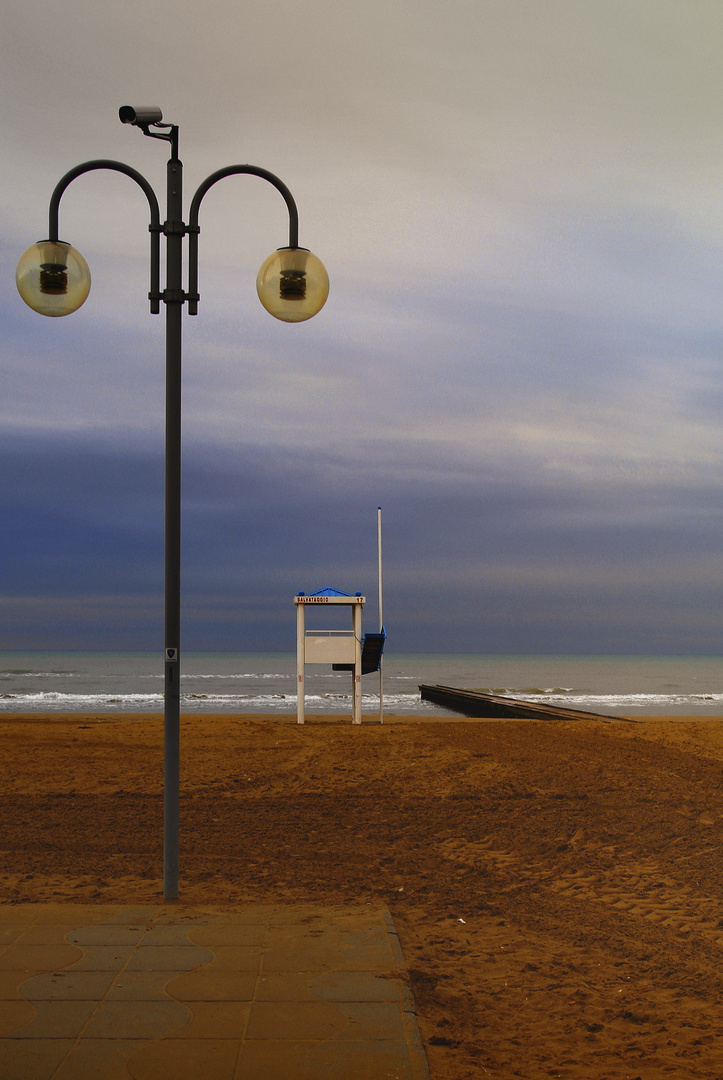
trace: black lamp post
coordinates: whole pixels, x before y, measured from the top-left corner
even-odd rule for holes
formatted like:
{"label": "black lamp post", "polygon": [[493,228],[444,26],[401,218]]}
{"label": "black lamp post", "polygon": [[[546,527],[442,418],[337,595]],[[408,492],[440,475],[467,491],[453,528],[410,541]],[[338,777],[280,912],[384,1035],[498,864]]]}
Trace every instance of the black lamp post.
{"label": "black lamp post", "polygon": [[[101,159],[82,163],[64,175],[55,188],[49,204],[49,238],[34,245],[20,258],[15,279],[23,300],[38,313],[52,317],[70,314],[82,305],[90,292],[90,273],[82,255],[58,237],[58,214],[61,197],[71,182],[84,173],[100,169],[114,170],[130,177],[143,189],[149,201],[151,244],[149,297],[151,314],[159,314],[161,301],[166,305],[165,562],[164,697],[164,898],[170,900],[178,898],[179,806],[180,630],[181,394],[182,314],[186,301],[190,316],[198,313],[198,214],[203,197],[216,182],[230,175],[247,174],[258,176],[275,186],[285,200],[289,215],[289,244],[270,255],[257,275],[257,292],[264,307],[277,319],[289,322],[305,321],[320,310],[328,297],[329,281],[322,263],[306,249],[298,247],[298,213],[293,197],[284,183],[272,173],[251,165],[233,165],[213,173],[199,186],[191,203],[188,226],[182,219],[182,164],[178,156],[178,126],[163,123],[160,107],[122,107],[119,112],[121,122],[138,127],[146,136],[170,142],[171,156],[167,166],[167,218],[161,224],[158,201],[152,187],[140,173],[124,163]],[[166,236],[166,289],[160,290],[160,234]],[[183,290],[182,269],[183,238],[188,234],[188,292]]]}

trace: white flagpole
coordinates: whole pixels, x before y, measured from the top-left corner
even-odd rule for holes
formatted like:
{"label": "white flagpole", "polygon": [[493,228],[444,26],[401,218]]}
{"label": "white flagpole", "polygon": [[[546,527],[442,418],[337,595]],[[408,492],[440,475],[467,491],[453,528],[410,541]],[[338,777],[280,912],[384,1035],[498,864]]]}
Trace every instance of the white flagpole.
{"label": "white flagpole", "polygon": [[[378,600],[379,622],[379,632],[381,633],[383,629],[383,603],[382,580],[382,512],[381,507],[378,507],[377,523],[378,543]],[[383,724],[383,653],[380,657],[379,670],[379,722]]]}

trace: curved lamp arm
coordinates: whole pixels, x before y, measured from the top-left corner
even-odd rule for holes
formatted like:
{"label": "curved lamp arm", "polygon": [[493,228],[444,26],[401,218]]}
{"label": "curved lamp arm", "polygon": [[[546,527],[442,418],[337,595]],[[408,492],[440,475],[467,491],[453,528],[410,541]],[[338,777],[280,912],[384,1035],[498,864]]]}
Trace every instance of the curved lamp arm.
{"label": "curved lamp arm", "polygon": [[196,191],[191,204],[188,230],[189,236],[189,273],[188,310],[189,315],[196,315],[198,308],[198,241],[199,231],[198,220],[200,204],[208,190],[218,181],[228,176],[242,174],[248,174],[258,176],[275,186],[285,200],[289,214],[289,248],[298,248],[298,210],[294,199],[289,189],[279,178],[269,171],[262,168],[248,165],[236,165],[223,168],[209,175]]}
{"label": "curved lamp arm", "polygon": [[116,171],[127,175],[141,187],[148,199],[150,210],[151,255],[150,260],[150,286],[149,297],[151,314],[159,314],[162,295],[160,288],[160,236],[162,231],[158,201],[154,191],[149,182],[135,169],[121,162],[104,159],[99,159],[80,164],[64,175],[54,189],[49,206],[49,239],[56,242],[59,238],[58,232],[59,205],[63,194],[71,182],[84,173],[101,169]]}

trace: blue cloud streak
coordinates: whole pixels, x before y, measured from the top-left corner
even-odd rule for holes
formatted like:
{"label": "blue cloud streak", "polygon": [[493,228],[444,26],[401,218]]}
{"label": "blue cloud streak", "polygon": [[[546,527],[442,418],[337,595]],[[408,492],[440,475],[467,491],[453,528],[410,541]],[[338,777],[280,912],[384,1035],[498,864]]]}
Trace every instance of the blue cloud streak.
{"label": "blue cloud streak", "polygon": [[[719,486],[680,489],[673,485],[641,493],[625,485],[556,485],[542,476],[489,468],[448,481],[436,462],[391,445],[380,448],[380,458],[397,454],[394,474],[323,453],[251,448],[231,451],[194,447],[184,463],[183,564],[184,642],[186,649],[294,649],[293,594],[331,585],[368,594],[367,620],[376,620],[376,504],[385,507],[385,615],[396,651],[719,652],[723,642],[718,616],[721,601],[719,541],[722,506]],[[5,525],[0,543],[0,646],[7,648],[159,648],[162,610],[162,459],[152,448],[109,446],[93,441],[50,436],[0,441],[0,509]]]}

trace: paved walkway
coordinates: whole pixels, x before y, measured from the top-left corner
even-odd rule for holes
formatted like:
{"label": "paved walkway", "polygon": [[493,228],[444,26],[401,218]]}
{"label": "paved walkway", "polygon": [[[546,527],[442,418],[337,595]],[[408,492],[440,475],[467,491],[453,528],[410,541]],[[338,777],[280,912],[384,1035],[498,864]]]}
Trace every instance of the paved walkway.
{"label": "paved walkway", "polygon": [[397,935],[388,910],[369,907],[248,906],[236,912],[178,905],[150,906],[39,904],[0,907],[0,1077],[4,1080],[321,1080],[426,1080],[428,1073]]}

